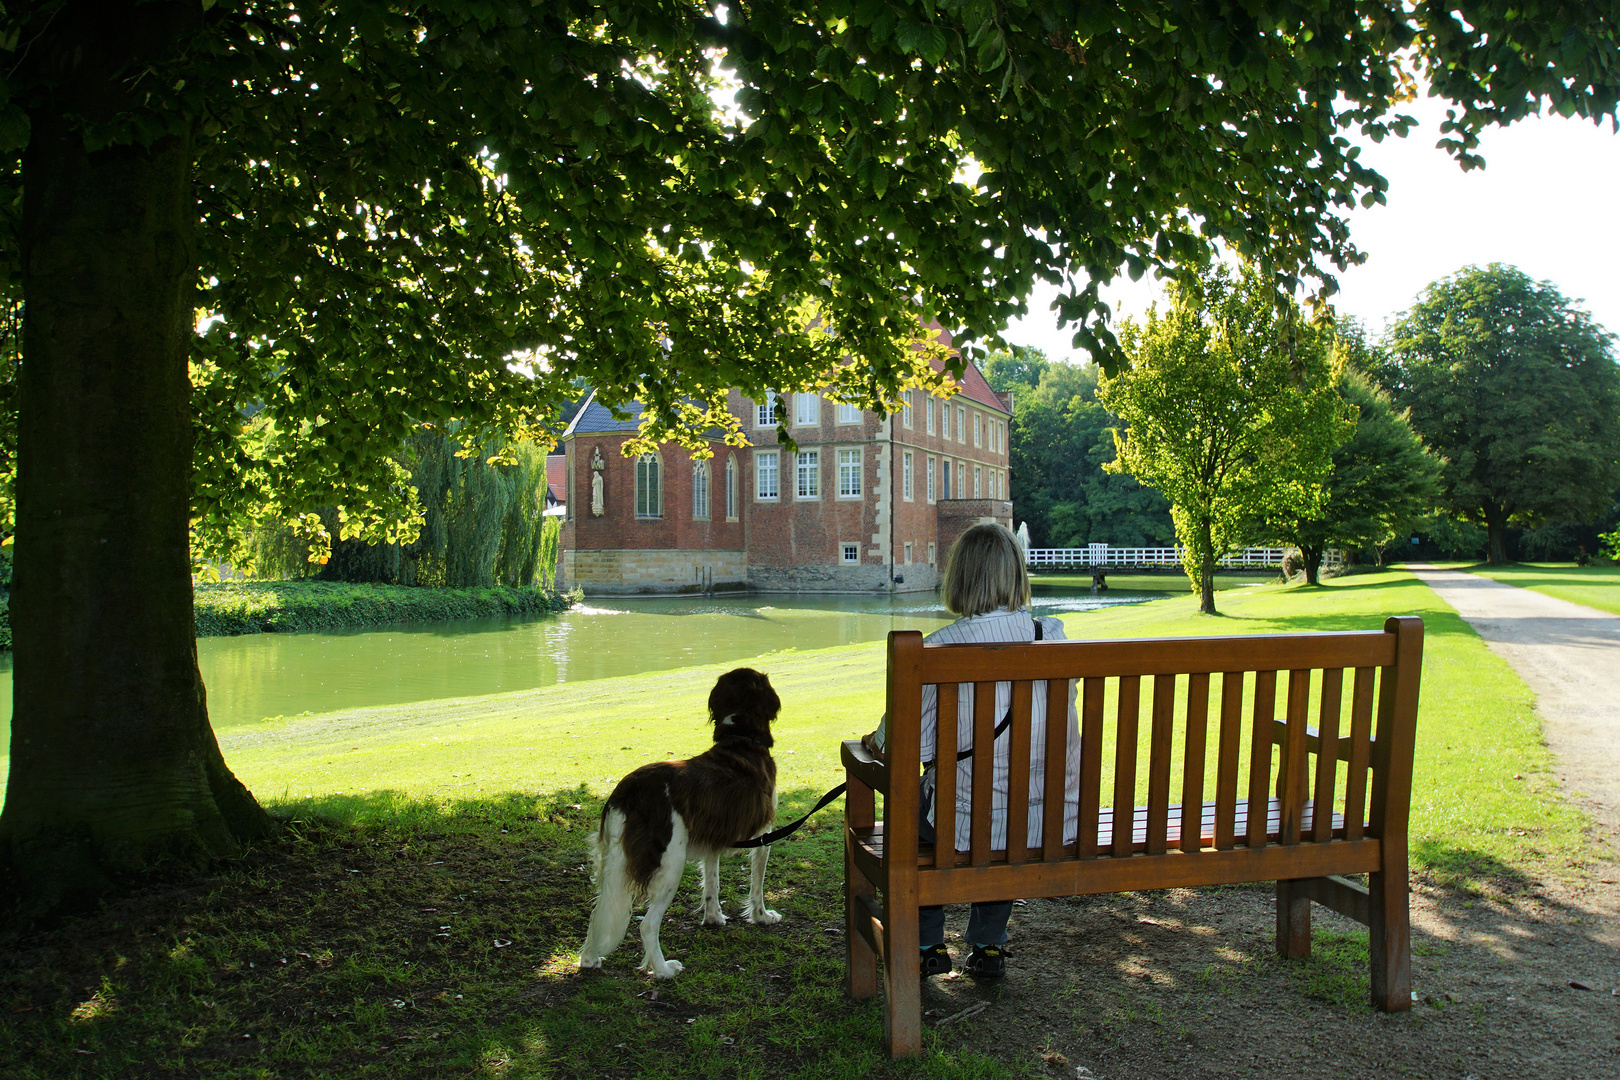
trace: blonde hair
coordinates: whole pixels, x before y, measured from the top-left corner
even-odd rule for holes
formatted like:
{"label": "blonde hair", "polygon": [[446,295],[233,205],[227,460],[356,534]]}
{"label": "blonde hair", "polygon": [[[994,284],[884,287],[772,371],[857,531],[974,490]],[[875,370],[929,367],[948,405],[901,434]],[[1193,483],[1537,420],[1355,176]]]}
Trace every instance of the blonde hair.
{"label": "blonde hair", "polygon": [[947,557],[942,590],[945,608],[958,616],[974,616],[998,610],[1016,611],[1028,605],[1031,590],[1022,550],[1012,532],[1000,524],[987,523],[972,526],[957,539]]}

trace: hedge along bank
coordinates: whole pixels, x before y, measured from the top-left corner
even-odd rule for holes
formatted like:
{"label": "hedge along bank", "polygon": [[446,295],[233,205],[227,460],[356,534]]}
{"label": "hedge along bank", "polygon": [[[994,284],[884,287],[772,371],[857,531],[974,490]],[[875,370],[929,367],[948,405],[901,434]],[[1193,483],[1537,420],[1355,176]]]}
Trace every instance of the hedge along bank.
{"label": "hedge along bank", "polygon": [[[435,622],[503,616],[548,614],[566,610],[576,598],[553,590],[510,586],[479,588],[432,588],[297,581],[201,583],[195,586],[195,623],[197,637],[226,636],[272,632],[323,631],[389,624]],[[11,649],[9,605],[0,597],[0,649]]]}

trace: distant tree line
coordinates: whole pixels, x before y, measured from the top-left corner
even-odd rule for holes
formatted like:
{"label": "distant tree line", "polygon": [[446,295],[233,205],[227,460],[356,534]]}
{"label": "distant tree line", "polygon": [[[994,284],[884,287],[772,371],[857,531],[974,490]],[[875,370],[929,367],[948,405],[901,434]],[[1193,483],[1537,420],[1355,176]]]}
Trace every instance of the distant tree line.
{"label": "distant tree line", "polygon": [[1620,376],[1612,337],[1554,289],[1509,266],[1471,267],[1434,284],[1375,342],[1354,320],[1310,320],[1294,306],[1276,304],[1256,273],[1218,268],[1170,288],[1166,309],[1122,325],[1120,339],[1130,363],[1113,378],[1100,378],[1096,366],[1056,362],[1036,348],[993,354],[984,368],[992,387],[1015,394],[1010,443],[1012,499],[1036,546],[1184,544],[1189,550],[1188,571],[1213,610],[1208,586],[1215,558],[1245,543],[1285,543],[1300,548],[1308,579],[1314,584],[1325,549],[1338,546],[1376,563],[1392,552],[1489,560],[1575,558],[1580,551],[1620,558]]}

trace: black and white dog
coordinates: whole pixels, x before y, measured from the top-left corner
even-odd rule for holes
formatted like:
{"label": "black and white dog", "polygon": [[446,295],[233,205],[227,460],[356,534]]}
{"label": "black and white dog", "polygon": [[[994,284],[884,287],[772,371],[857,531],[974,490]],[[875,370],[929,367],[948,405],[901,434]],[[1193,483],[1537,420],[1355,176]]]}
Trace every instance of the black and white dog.
{"label": "black and white dog", "polygon": [[[764,673],[740,667],[721,676],[711,692],[708,705],[715,745],[692,760],[659,762],[640,767],[619,782],[604,807],[596,845],[597,898],[578,966],[595,968],[623,939],[634,905],[645,902],[647,909],[640,930],[644,951],[638,968],[665,979],[683,970],[679,962],[664,958],[659,941],[659,928],[688,861],[701,863],[704,926],[724,926],[718,894],[718,867],[721,854],[735,842],[760,835],[770,827],[776,810],[776,767],[772,757],[770,724],[780,710],[780,700]],[[765,908],[763,881],[770,848],[760,846],[751,851],[751,880],[745,917],[752,923],[776,923],[781,916]]]}

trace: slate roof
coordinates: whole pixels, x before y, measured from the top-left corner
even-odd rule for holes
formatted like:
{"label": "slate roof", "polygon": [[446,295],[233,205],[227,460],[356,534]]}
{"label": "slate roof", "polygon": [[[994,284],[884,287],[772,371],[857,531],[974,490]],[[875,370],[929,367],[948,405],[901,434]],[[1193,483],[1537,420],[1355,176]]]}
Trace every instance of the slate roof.
{"label": "slate roof", "polygon": [[630,418],[623,420],[616,419],[605,405],[598,403],[594,388],[566,429],[563,437],[580,434],[591,434],[609,432],[631,432],[639,430],[642,406],[639,401],[631,401],[622,409]]}

